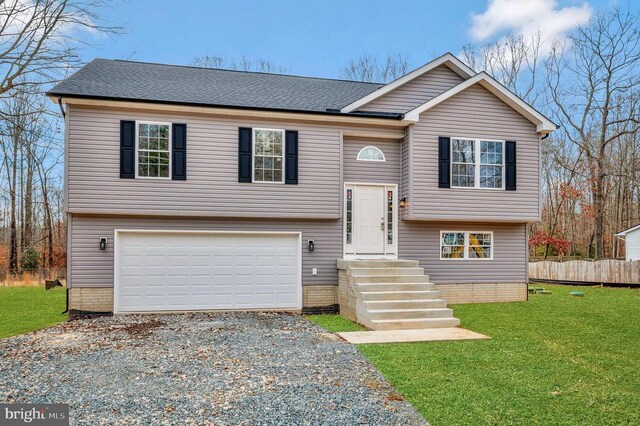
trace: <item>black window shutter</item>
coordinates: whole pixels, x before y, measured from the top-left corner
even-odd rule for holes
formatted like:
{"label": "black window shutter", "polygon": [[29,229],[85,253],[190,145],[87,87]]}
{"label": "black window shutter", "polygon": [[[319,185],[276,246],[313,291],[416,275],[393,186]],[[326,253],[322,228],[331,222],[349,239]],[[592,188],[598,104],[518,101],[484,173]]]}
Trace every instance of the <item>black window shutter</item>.
{"label": "black window shutter", "polygon": [[285,130],[285,184],[298,184],[298,131]]}
{"label": "black window shutter", "polygon": [[439,188],[450,188],[450,170],[451,164],[450,151],[451,153],[450,144],[450,137],[439,137]]}
{"label": "black window shutter", "polygon": [[516,190],[516,168],[517,161],[516,148],[516,141],[505,141],[505,152],[505,190],[514,191]]}
{"label": "black window shutter", "polygon": [[187,176],[186,167],[186,163],[187,149],[186,145],[187,141],[187,125],[174,123],[172,126],[172,180],[186,180]]}
{"label": "black window shutter", "polygon": [[128,121],[122,120],[120,123],[120,178],[126,178],[131,179],[135,178],[135,127],[136,129],[135,121]]}
{"label": "black window shutter", "polygon": [[238,141],[238,182],[252,182],[252,128],[239,128]]}

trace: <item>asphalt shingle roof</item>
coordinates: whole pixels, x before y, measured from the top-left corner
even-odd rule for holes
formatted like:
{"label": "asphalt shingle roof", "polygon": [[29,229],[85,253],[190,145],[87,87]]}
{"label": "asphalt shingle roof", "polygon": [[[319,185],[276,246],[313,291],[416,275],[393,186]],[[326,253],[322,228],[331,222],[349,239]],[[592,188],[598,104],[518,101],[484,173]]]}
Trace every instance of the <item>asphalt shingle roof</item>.
{"label": "asphalt shingle roof", "polygon": [[51,89],[47,94],[51,96],[73,96],[95,98],[102,98],[217,106],[273,109],[312,112],[325,112],[329,110],[337,110],[378,89],[382,84],[276,74],[250,72],[103,59],[95,59],[74,74]]}

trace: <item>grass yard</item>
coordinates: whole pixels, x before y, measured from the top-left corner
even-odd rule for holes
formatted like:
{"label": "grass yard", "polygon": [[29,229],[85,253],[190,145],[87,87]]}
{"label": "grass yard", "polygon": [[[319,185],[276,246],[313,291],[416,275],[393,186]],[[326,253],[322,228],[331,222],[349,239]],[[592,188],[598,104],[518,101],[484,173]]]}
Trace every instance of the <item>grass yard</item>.
{"label": "grass yard", "polygon": [[[420,412],[433,425],[517,424],[522,425],[607,425],[640,424],[640,290],[539,285],[552,291],[552,295],[530,295],[529,302],[491,304],[453,305],[455,315],[461,319],[463,327],[491,336],[492,340],[445,342],[360,345],[359,349]],[[308,318],[332,331],[343,331],[354,326],[348,321],[329,315]],[[584,291],[585,298],[569,296],[569,291]]]}
{"label": "grass yard", "polygon": [[339,315],[308,315],[304,317],[313,322],[318,324],[328,331],[333,332],[362,331],[366,330],[366,328],[354,322],[347,320]]}
{"label": "grass yard", "polygon": [[67,315],[62,313],[65,309],[65,288],[58,287],[46,292],[43,287],[0,287],[0,338],[3,338],[41,329],[67,320]]}

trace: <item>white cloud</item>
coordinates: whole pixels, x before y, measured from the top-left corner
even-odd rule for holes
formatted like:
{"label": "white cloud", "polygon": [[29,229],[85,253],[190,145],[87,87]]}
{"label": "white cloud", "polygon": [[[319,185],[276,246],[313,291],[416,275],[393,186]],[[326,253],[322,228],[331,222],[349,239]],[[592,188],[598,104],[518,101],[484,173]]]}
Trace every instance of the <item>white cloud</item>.
{"label": "white cloud", "polygon": [[586,2],[579,6],[559,7],[557,0],[489,0],[486,11],[480,14],[472,14],[472,26],[470,33],[473,39],[477,41],[484,41],[496,36],[509,32],[527,36],[539,31],[545,40],[561,37],[568,31],[589,21],[594,11]]}

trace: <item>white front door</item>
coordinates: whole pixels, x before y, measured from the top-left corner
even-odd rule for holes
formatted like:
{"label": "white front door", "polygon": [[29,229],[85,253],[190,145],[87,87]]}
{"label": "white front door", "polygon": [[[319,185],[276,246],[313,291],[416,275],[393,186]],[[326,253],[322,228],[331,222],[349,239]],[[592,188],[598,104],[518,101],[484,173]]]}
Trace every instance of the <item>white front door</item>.
{"label": "white front door", "polygon": [[385,186],[362,186],[358,185],[355,191],[355,220],[356,252],[359,254],[383,254],[385,251]]}

